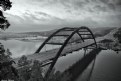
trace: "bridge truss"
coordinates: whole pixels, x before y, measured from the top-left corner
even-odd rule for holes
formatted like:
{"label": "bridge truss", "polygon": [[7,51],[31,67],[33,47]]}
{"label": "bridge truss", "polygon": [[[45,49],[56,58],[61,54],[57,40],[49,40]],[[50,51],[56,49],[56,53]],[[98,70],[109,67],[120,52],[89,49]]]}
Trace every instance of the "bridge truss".
{"label": "bridge truss", "polygon": [[[55,57],[51,59],[48,60],[50,61],[42,66],[44,66],[50,64],[48,71],[46,73],[44,78],[48,78],[51,72],[59,57],[60,57],[63,50],[67,45],[72,43],[77,42],[81,43],[86,42],[84,41],[90,39],[94,40],[94,43],[83,48],[86,48],[93,45],[96,47],[97,47],[97,44],[94,36],[92,32],[88,27],[82,26],[83,27],[80,27],[76,28],[78,27],[74,28],[66,27],[59,29],[50,35],[41,45],[36,51],[35,54],[40,52],[45,45],[48,44],[57,45],[61,45],[61,46],[58,51]],[[66,39],[65,38],[64,42],[59,43],[55,42],[51,42],[49,41],[55,37],[65,37]],[[72,41],[70,41],[71,39],[76,33],[80,38],[80,39]],[[66,33],[67,34],[64,33],[65,31]],[[82,40],[81,41],[81,42],[78,41]],[[68,32],[70,33],[67,33]]]}

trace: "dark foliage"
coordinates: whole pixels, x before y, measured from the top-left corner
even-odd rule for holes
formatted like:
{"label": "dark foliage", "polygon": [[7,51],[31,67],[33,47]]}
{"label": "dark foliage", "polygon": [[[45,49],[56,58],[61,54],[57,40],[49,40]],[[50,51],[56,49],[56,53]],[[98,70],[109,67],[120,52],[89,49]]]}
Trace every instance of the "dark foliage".
{"label": "dark foliage", "polygon": [[[5,50],[3,45],[0,43],[0,81],[3,80],[8,80],[9,79],[16,80],[17,76],[18,78],[18,73],[16,69],[14,68],[12,64],[15,63],[12,59],[11,57],[12,53],[8,50],[10,49]],[[3,30],[7,29],[10,25],[9,23],[4,16],[2,11],[0,9],[0,28]],[[2,7],[4,11],[9,10],[12,6],[12,2],[11,2],[8,0],[0,0],[0,7]]]}
{"label": "dark foliage", "polygon": [[1,7],[5,10],[3,11],[9,10],[12,6],[12,2],[9,1],[11,0],[0,0],[0,6],[3,6]]}
{"label": "dark foliage", "polygon": [[18,66],[20,67],[30,64],[31,62],[31,61],[26,59],[28,58],[24,55],[18,60]]}
{"label": "dark foliage", "polygon": [[102,43],[112,43],[114,41],[110,39],[105,39],[100,41]]}
{"label": "dark foliage", "polygon": [[[7,21],[9,20],[5,20],[7,19],[5,18],[2,11],[0,9],[0,28],[3,30],[7,29],[10,25],[11,24]],[[9,10],[12,6],[12,2],[9,1],[11,0],[0,0],[0,7],[2,7],[4,11]]]}
{"label": "dark foliage", "polygon": [[114,34],[114,37],[118,39],[119,43],[121,43],[121,28],[117,29],[119,30]]}
{"label": "dark foliage", "polygon": [[19,67],[21,68],[17,70],[19,70],[19,81],[43,81],[42,71],[41,64],[38,60],[34,60],[33,63],[30,59],[29,61],[25,55],[21,57],[18,62],[18,67]]}
{"label": "dark foliage", "polygon": [[18,73],[17,70],[11,65],[14,64],[16,63],[12,60],[11,55],[12,55],[10,51],[8,50],[9,49],[5,50],[3,45],[1,43],[0,45],[0,80],[13,79],[15,80],[18,76]]}

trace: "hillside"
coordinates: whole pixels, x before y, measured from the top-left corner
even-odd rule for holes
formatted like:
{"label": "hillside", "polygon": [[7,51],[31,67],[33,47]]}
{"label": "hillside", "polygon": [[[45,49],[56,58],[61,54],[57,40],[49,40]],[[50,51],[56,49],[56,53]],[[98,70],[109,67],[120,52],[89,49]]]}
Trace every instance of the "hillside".
{"label": "hillside", "polygon": [[[16,38],[21,38],[32,37],[36,37],[40,36],[47,37],[57,30],[58,29],[54,29],[54,30],[39,32],[28,32],[14,33],[7,32],[3,33],[5,32],[0,32],[0,39],[5,40]],[[107,34],[112,30],[116,28],[114,27],[103,27],[105,28],[101,27],[103,28],[91,28],[92,31],[96,37],[103,36]],[[63,33],[64,33],[64,32],[63,31]],[[66,31],[66,33],[67,33],[67,32]]]}
{"label": "hillside", "polygon": [[121,51],[121,43],[119,42],[119,38],[113,36],[118,32],[120,32],[121,26],[120,28],[116,28],[112,30],[106,35],[100,38],[102,39],[104,40],[102,40],[100,45],[106,48],[107,49],[111,49],[118,52],[119,51]]}

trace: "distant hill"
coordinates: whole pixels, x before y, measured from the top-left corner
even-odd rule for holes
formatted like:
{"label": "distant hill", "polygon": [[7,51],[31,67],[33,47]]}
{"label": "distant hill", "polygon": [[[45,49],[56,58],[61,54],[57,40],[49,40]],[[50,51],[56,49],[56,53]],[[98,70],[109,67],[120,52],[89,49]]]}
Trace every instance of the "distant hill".
{"label": "distant hill", "polygon": [[[4,39],[15,38],[20,38],[31,37],[42,36],[46,36],[47,37],[57,30],[58,29],[54,29],[54,30],[39,32],[28,32],[14,33],[7,32],[3,33],[5,32],[0,32],[0,39]],[[99,36],[104,36],[109,33],[110,33],[111,30],[115,29],[115,27],[101,27],[99,28],[91,28],[92,31],[96,37]]]}
{"label": "distant hill", "polygon": [[[109,33],[110,33],[111,30],[116,29],[116,27],[100,27],[98,28],[90,28],[94,35],[97,36],[95,35],[103,36]],[[55,29],[53,30],[43,32],[39,33],[43,36],[49,36],[50,35],[58,29]],[[67,32],[66,31],[66,33],[67,33]]]}
{"label": "distant hill", "polygon": [[99,28],[91,28],[92,32],[94,33],[95,37],[101,37],[106,35],[112,31],[113,30],[117,28],[115,27],[101,27]]}

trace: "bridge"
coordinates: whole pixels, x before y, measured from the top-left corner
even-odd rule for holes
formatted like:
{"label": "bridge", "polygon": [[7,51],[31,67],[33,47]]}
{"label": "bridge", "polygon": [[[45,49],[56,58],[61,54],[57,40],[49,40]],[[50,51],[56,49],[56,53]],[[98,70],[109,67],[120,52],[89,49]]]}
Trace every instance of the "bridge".
{"label": "bridge", "polygon": [[[49,68],[46,73],[44,78],[48,78],[51,72],[59,57],[63,56],[67,56],[66,55],[75,51],[77,51],[84,48],[85,50],[85,48],[88,49],[93,49],[97,48],[97,45],[96,40],[92,32],[88,27],[82,26],[83,27],[73,28],[66,27],[59,29],[49,36],[48,37],[41,45],[36,51],[34,54],[26,56],[29,58],[27,59],[40,60],[42,62],[42,66],[40,67],[43,67],[47,65],[50,65]],[[60,46],[54,49],[49,49],[51,50],[41,52],[45,45],[46,46],[47,44],[56,45]],[[56,39],[60,39],[59,38],[63,39],[61,41],[57,41]]]}

